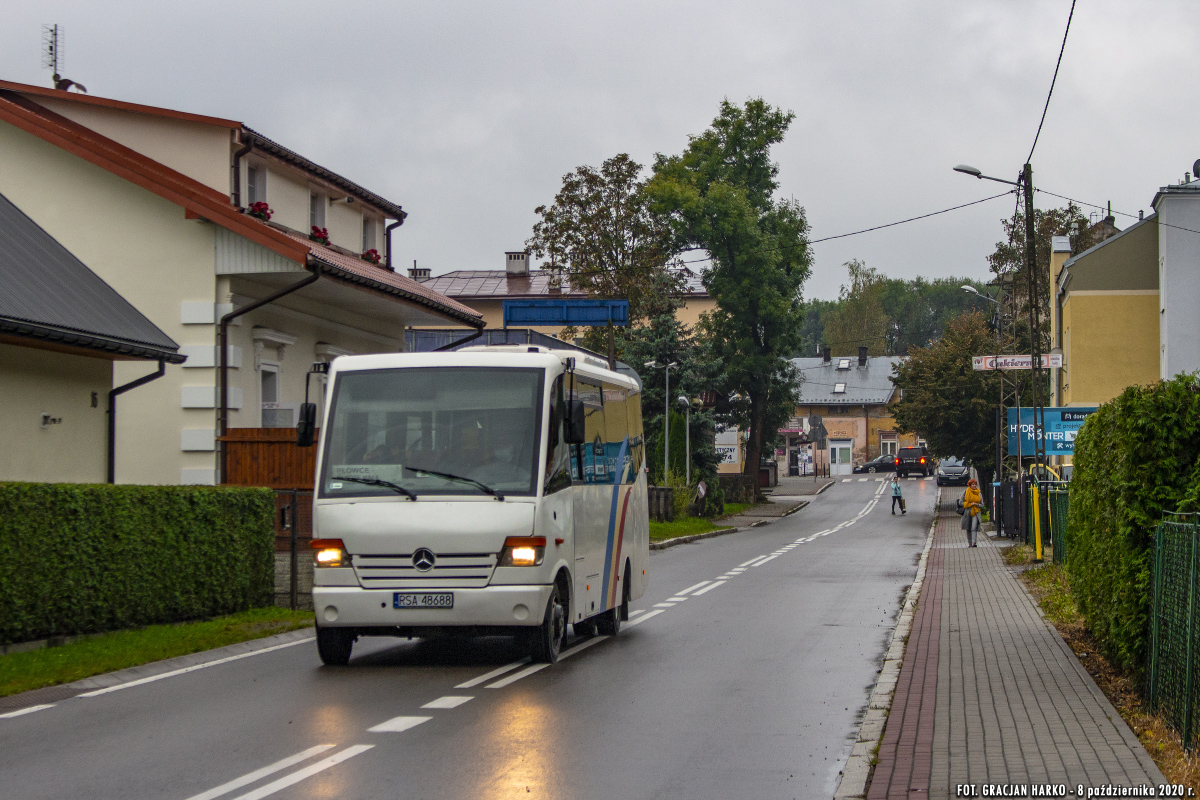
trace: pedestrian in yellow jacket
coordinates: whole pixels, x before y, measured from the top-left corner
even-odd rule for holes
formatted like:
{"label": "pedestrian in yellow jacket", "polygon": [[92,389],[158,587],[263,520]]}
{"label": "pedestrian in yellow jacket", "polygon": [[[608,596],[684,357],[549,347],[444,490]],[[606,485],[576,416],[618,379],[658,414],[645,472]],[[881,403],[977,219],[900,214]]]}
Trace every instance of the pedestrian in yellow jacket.
{"label": "pedestrian in yellow jacket", "polygon": [[972,478],[969,482],[963,500],[964,510],[961,527],[967,532],[969,547],[977,547],[977,534],[981,524],[982,498],[976,479]]}

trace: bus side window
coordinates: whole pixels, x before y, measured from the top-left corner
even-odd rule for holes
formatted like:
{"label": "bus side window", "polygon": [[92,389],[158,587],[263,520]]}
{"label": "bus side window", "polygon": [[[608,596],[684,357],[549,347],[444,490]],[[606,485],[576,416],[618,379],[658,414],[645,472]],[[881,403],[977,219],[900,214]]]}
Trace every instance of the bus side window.
{"label": "bus side window", "polygon": [[549,429],[547,441],[546,476],[544,494],[548,495],[569,487],[572,481],[572,457],[571,448],[564,442],[563,427],[566,416],[566,407],[563,389],[563,379],[560,375],[555,381],[551,389]]}
{"label": "bus side window", "polygon": [[604,388],[606,437],[605,444],[605,459],[611,483],[629,483],[629,466],[627,399],[628,393],[626,389],[606,384]]}
{"label": "bus side window", "polygon": [[583,448],[583,482],[589,484],[601,484],[609,482],[608,471],[604,455],[605,431],[605,419],[602,387],[580,381],[577,385],[577,395],[583,402],[585,413],[585,443],[579,446]]}
{"label": "bus side window", "polygon": [[644,440],[641,411],[641,397],[640,392],[634,391],[629,393],[628,399],[626,403],[626,411],[628,423],[629,449],[629,468],[626,474],[626,482],[631,483],[635,482],[644,465]]}

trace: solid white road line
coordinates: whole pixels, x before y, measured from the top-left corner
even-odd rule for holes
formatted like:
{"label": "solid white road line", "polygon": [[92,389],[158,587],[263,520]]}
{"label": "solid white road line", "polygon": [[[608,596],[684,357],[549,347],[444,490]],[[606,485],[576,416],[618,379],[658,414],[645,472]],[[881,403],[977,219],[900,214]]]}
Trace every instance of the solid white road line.
{"label": "solid white road line", "polygon": [[344,761],[373,748],[375,745],[354,745],[317,763],[286,776],[249,793],[240,796],[235,800],[259,800]]}
{"label": "solid white road line", "polygon": [[498,677],[529,662],[529,658],[527,657],[520,660],[509,663],[484,674],[476,678],[457,685],[453,688],[462,689],[472,688]]}
{"label": "solid white road line", "polygon": [[137,686],[215,666],[291,647],[313,641],[316,637],[308,637],[303,639],[232,656],[132,681],[77,695],[79,697],[93,697]]}
{"label": "solid white road line", "polygon": [[427,709],[453,709],[475,698],[471,696],[443,696],[420,707]]}
{"label": "solid white road line", "polygon": [[[663,610],[657,610],[646,613],[645,615],[639,617],[635,620],[631,620],[625,623],[623,627],[632,627],[642,623],[653,617],[663,613]],[[702,591],[707,591],[721,583],[714,583]]]}
{"label": "solid white road line", "polygon": [[727,582],[723,580],[717,580],[708,586],[696,592],[695,595],[696,596],[704,594],[725,584]]}
{"label": "solid white road line", "polygon": [[676,593],[677,596],[683,596],[687,595],[696,590],[708,584],[711,581],[703,581],[688,588]]}
{"label": "solid white road line", "polygon": [[255,782],[269,775],[287,768],[335,747],[335,745],[318,745],[240,777],[207,791],[189,798],[188,800],[212,800],[247,785]]}
{"label": "solid white road line", "polygon": [[500,689],[550,666],[550,664],[544,663],[540,663],[531,665],[505,678],[488,685],[486,688],[491,689]]}
{"label": "solid white road line", "polygon": [[28,707],[14,711],[0,714],[0,719],[19,717],[30,713],[54,707],[55,704],[42,704]]}
{"label": "solid white road line", "polygon": [[432,717],[426,716],[399,716],[367,729],[370,733],[402,732],[410,729],[432,719]]}
{"label": "solid white road line", "polygon": [[[604,635],[598,635],[592,637],[581,643],[574,646],[567,650],[561,652],[559,656],[560,661],[612,637]],[[662,612],[653,612],[657,614]]]}

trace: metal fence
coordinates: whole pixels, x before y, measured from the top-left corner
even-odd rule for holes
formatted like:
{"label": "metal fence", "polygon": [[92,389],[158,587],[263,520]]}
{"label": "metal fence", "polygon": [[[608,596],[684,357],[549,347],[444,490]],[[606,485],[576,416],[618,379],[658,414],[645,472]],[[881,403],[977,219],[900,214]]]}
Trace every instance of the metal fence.
{"label": "metal fence", "polygon": [[1153,566],[1153,597],[1148,684],[1148,696],[1151,710],[1160,712],[1180,734],[1186,750],[1193,746],[1200,723],[1195,712],[1200,686],[1196,673],[1200,667],[1200,651],[1198,639],[1200,624],[1200,588],[1197,571],[1200,548],[1200,514],[1167,514],[1156,530]]}
{"label": "metal fence", "polygon": [[1067,520],[1069,508],[1069,491],[1065,488],[1052,487],[1047,488],[1046,495],[1046,503],[1053,562],[1059,564],[1066,564],[1067,560],[1068,539]]}

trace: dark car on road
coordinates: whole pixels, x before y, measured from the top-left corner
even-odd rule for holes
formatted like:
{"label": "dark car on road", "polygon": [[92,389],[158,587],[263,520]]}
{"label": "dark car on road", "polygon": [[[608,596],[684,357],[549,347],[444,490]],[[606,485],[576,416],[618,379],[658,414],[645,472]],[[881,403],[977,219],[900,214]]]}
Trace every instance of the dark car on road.
{"label": "dark car on road", "polygon": [[885,472],[890,472],[895,470],[895,456],[888,454],[884,454],[872,460],[856,466],[852,469],[854,474]]}
{"label": "dark car on road", "polygon": [[969,462],[957,457],[950,456],[941,460],[936,470],[936,482],[938,486],[959,485],[966,485],[971,477],[971,468]]}
{"label": "dark car on road", "polygon": [[933,459],[929,454],[926,447],[919,446],[900,448],[894,459],[894,469],[902,477],[906,477],[911,473],[919,473],[926,478],[933,473],[935,465]]}

